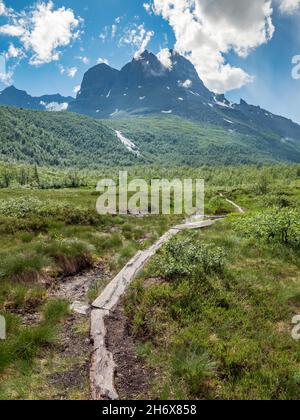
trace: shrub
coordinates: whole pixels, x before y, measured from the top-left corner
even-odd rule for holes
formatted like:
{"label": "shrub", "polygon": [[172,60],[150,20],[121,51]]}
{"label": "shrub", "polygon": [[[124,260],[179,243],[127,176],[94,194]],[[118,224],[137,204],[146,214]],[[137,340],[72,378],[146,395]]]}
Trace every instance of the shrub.
{"label": "shrub", "polygon": [[40,232],[47,231],[48,227],[48,222],[40,217],[32,217],[24,219],[20,219],[12,217],[0,217],[0,234],[13,234],[19,231],[34,232]]}
{"label": "shrub", "polygon": [[123,245],[123,241],[121,235],[117,233],[115,233],[109,236],[104,236],[104,235],[97,238],[94,243],[96,248],[98,252],[103,252],[111,250],[116,250],[118,249]]}
{"label": "shrub", "polygon": [[36,198],[30,197],[23,197],[19,198],[4,200],[0,200],[0,214],[7,217],[24,218],[35,216],[48,217],[55,215],[60,211],[68,206],[68,204],[50,201],[51,200],[42,201]]}
{"label": "shrub", "polygon": [[290,245],[298,247],[300,246],[300,214],[299,210],[288,208],[274,208],[264,212],[259,212],[253,215],[247,215],[235,221],[234,224],[235,229],[250,237],[269,242],[276,242],[285,245]]}
{"label": "shrub", "polygon": [[292,205],[291,201],[287,195],[282,193],[283,194],[277,193],[278,194],[272,193],[265,195],[262,200],[264,207],[275,207],[284,208],[289,207]]}
{"label": "shrub", "polygon": [[66,208],[59,212],[57,219],[63,221],[67,224],[72,225],[77,225],[96,226],[102,224],[103,220],[102,220],[101,216],[94,211],[88,209],[70,208]]}
{"label": "shrub", "polygon": [[42,325],[34,327],[29,327],[17,328],[13,336],[9,336],[8,339],[0,344],[0,371],[2,371],[10,364],[16,361],[23,360],[29,362],[37,355],[41,348],[47,347],[54,342],[54,330],[50,327],[46,325]]}
{"label": "shrub", "polygon": [[225,265],[225,253],[222,248],[214,247],[211,245],[204,244],[199,241],[195,241],[188,239],[184,240],[172,239],[163,249],[160,256],[155,259],[154,264],[158,270],[158,274],[168,279],[171,279],[183,276],[190,276],[194,273],[202,273],[206,275],[211,274],[215,272],[222,273]]}
{"label": "shrub", "polygon": [[212,215],[223,215],[228,214],[234,211],[233,207],[223,198],[222,198],[218,196],[211,198],[208,203],[208,205],[206,209],[206,212],[211,214]]}

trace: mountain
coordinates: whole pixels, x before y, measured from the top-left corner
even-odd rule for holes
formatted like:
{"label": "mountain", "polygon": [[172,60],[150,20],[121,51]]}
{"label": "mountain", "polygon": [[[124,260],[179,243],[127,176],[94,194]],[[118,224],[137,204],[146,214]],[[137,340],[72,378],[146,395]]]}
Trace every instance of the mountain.
{"label": "mountain", "polygon": [[51,95],[46,95],[39,97],[33,97],[29,95],[26,91],[19,90],[13,86],[11,86],[0,92],[0,104],[14,106],[20,108],[39,110],[59,111],[67,109],[70,102],[75,99],[71,97],[64,97],[59,94]]}
{"label": "mountain", "polygon": [[0,137],[0,161],[19,162],[48,166],[72,167],[85,168],[98,168],[104,166],[131,165],[142,160],[131,150],[124,145],[113,130],[98,120],[75,114],[63,112],[48,112],[20,109],[13,107],[0,106],[0,120],[1,124]]}
{"label": "mountain", "polygon": [[238,104],[231,103],[222,95],[216,95],[205,87],[192,63],[174,51],[170,51],[170,56],[168,68],[164,66],[154,54],[145,51],[138,59],[134,59],[119,71],[104,64],[100,64],[88,70],[84,76],[80,91],[74,101],[70,103],[68,110],[98,118],[121,118],[164,115],[175,115],[194,120],[201,123],[207,123],[220,126],[231,132],[238,132],[242,134],[256,135],[258,133],[266,138],[268,134],[278,136],[284,142],[291,142],[300,141],[300,126],[286,118],[274,115],[266,110],[248,104],[243,100]]}
{"label": "mountain", "polygon": [[12,107],[0,106],[0,161],[19,162],[48,166],[72,167],[96,169],[100,167],[146,165],[169,167],[180,166],[198,167],[202,165],[254,164],[261,163],[300,162],[300,142],[283,141],[278,136],[269,134],[259,135],[244,134],[229,131],[223,127],[206,123],[201,123],[185,118],[170,115],[122,120],[117,119],[99,120],[78,114],[66,112],[49,112],[19,109]]}
{"label": "mountain", "polygon": [[[76,99],[52,95],[35,98],[12,86],[0,93],[0,103],[25,108],[32,108],[36,111],[0,106],[0,160],[13,160],[46,165],[87,167],[136,165],[143,164],[171,166],[177,165],[196,166],[202,165],[274,163],[281,162],[300,162],[300,126],[286,118],[274,115],[258,106],[249,105],[242,99],[239,104],[230,103],[224,95],[217,95],[207,89],[190,61],[171,50],[167,68],[155,55],[146,51],[138,59],[134,59],[119,71],[105,64],[97,65],[86,72]],[[39,112],[45,110],[69,111],[57,113]]]}

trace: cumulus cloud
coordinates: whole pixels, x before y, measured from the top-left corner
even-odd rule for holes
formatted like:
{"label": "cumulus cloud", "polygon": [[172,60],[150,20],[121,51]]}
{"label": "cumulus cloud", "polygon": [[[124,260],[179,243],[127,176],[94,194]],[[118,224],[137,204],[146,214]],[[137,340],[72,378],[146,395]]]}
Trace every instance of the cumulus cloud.
{"label": "cumulus cloud", "polygon": [[124,34],[119,41],[119,45],[130,45],[135,48],[138,48],[134,55],[135,60],[136,58],[137,60],[146,49],[149,43],[154,35],[154,31],[148,30],[145,28],[144,24],[139,25],[135,24],[132,27],[125,29]]}
{"label": "cumulus cloud", "polygon": [[241,57],[245,57],[254,49],[267,42],[272,38],[274,31],[272,20],[273,10],[271,0],[159,0],[153,0],[153,6],[155,13],[167,20],[174,31],[176,38],[175,50],[190,59],[195,66],[200,76],[208,88],[218,93],[238,88],[252,81],[252,77],[240,68],[231,66],[225,59],[225,55],[232,50]]}
{"label": "cumulus cloud", "polygon": [[6,24],[7,25],[4,25],[0,26],[0,34],[9,36],[14,37],[20,37],[24,35],[25,31],[23,27],[22,26]]}
{"label": "cumulus cloud", "polygon": [[10,43],[10,44],[7,51],[4,55],[6,59],[14,58],[14,59],[18,58],[22,58],[24,55],[24,54],[21,48],[15,47],[16,46],[12,43]]}
{"label": "cumulus cloud", "polygon": [[279,3],[279,8],[282,13],[292,14],[300,8],[300,0],[279,0],[280,4]]}
{"label": "cumulus cloud", "polygon": [[55,9],[52,0],[47,3],[39,3],[34,7],[26,11],[19,13],[12,13],[9,17],[10,22],[0,27],[0,34],[11,36],[19,38],[25,51],[30,54],[30,64],[34,65],[38,65],[58,60],[61,54],[61,48],[69,45],[74,40],[79,37],[80,33],[78,29],[81,22],[81,18],[76,18],[73,11],[64,7]]}
{"label": "cumulus cloud", "polygon": [[83,64],[88,65],[90,63],[90,59],[88,57],[84,56],[80,56],[76,58],[79,59],[81,61],[82,61]]}
{"label": "cumulus cloud", "polygon": [[52,112],[59,112],[66,111],[68,108],[68,103],[62,103],[52,102],[48,103],[41,101],[40,104],[45,107],[46,110]]}
{"label": "cumulus cloud", "polygon": [[166,69],[171,70],[172,68],[172,56],[171,51],[167,48],[163,49],[161,49],[159,53],[158,52],[157,57],[162,64]]}
{"label": "cumulus cloud", "polygon": [[152,7],[150,3],[144,3],[143,6],[146,11],[149,15],[152,15]]}

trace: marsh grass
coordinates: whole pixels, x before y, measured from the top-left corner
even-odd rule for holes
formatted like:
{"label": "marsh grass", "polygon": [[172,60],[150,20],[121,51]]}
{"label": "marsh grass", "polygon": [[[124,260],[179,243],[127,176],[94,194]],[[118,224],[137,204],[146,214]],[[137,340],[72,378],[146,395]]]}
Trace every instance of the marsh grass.
{"label": "marsh grass", "polygon": [[[203,399],[299,399],[300,369],[299,344],[291,338],[291,318],[300,311],[300,285],[299,270],[300,256],[298,251],[280,243],[263,243],[255,241],[232,229],[232,225],[230,221],[218,223],[208,230],[200,231],[193,236],[192,243],[199,249],[199,242],[208,245],[212,253],[219,248],[226,248],[226,262],[222,271],[216,270],[206,272],[203,277],[202,260],[193,259],[195,265],[200,265],[201,270],[195,270],[191,273],[176,269],[171,278],[165,274],[166,265],[164,261],[174,257],[174,247],[165,247],[158,256],[144,271],[144,277],[135,282],[125,299],[126,310],[141,353],[149,365],[156,370],[157,376],[153,383],[151,398],[156,398]],[[179,253],[175,259],[176,265],[183,266],[191,255],[189,245],[179,252],[178,243],[175,248]],[[182,233],[178,240],[184,245],[191,235]],[[160,282],[147,284],[147,278],[162,276]]]}

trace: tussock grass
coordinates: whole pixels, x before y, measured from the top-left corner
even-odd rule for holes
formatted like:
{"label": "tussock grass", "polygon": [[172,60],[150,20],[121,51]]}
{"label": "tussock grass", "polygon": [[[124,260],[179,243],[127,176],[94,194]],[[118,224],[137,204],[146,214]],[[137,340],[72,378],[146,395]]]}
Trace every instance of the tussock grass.
{"label": "tussock grass", "polygon": [[63,273],[63,275],[72,275],[84,269],[92,266],[93,262],[93,252],[94,248],[89,244],[83,241],[77,240],[64,240],[62,241],[52,241],[48,243],[40,244],[37,247],[37,251],[39,254],[43,254],[54,261],[59,267]]}
{"label": "tussock grass", "polygon": [[34,254],[25,254],[21,254],[11,255],[5,255],[1,257],[0,264],[0,278],[5,279],[10,279],[15,282],[21,282],[34,283],[38,281],[41,272],[43,268],[47,263],[46,257],[40,255]]}
{"label": "tussock grass", "polygon": [[[232,229],[231,221],[220,222],[208,230],[200,231],[192,236],[185,232],[171,245],[165,247],[146,269],[143,278],[136,281],[126,296],[125,305],[132,331],[136,336],[139,349],[148,364],[157,371],[157,376],[153,384],[151,398],[184,399],[300,399],[299,367],[300,361],[299,345],[291,336],[291,318],[300,311],[299,300],[300,281],[299,274],[300,255],[298,250],[282,244],[255,241]],[[216,269],[203,270],[203,259],[196,256],[203,245],[209,246],[210,258],[215,262],[214,253],[218,248],[226,247],[226,262],[222,270]],[[160,281],[147,283],[147,279],[159,277]]]}

